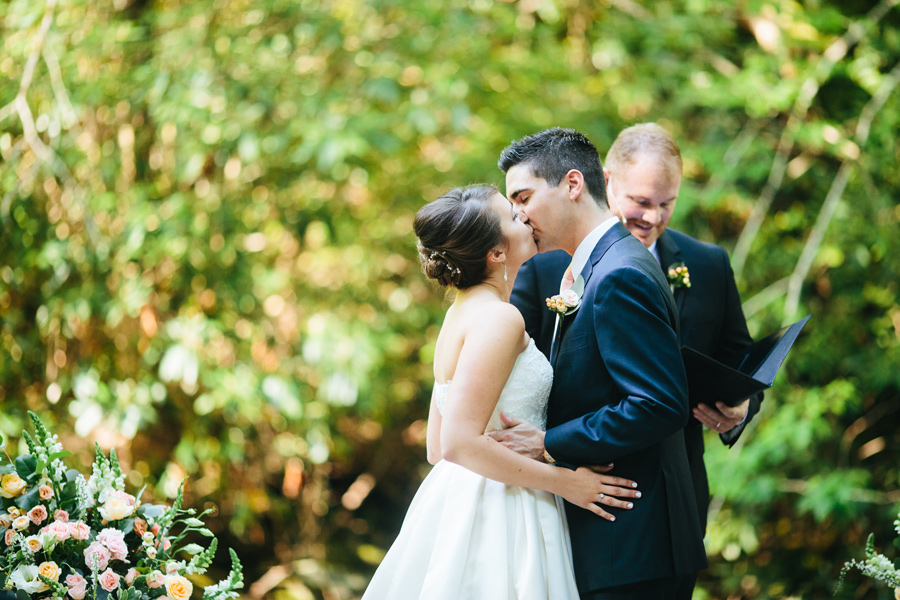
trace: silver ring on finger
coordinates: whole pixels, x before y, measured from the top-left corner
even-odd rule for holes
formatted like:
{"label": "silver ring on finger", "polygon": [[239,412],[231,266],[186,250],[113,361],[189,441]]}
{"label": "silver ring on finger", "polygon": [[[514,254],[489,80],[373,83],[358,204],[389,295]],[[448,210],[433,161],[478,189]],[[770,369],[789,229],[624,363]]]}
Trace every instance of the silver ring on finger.
{"label": "silver ring on finger", "polygon": [[605,494],[601,493],[600,492],[599,499],[600,500],[602,500],[605,496]]}

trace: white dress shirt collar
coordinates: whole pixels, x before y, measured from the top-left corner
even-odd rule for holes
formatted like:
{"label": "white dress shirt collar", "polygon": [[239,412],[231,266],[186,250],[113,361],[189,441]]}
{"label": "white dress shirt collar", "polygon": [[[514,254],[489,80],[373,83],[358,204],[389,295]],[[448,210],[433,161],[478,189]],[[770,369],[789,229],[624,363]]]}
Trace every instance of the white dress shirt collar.
{"label": "white dress shirt collar", "polygon": [[658,244],[658,238],[651,245],[648,249],[655,258],[657,262],[661,264],[661,258],[659,253]]}
{"label": "white dress shirt collar", "polygon": [[571,267],[573,275],[575,278],[580,274],[591,255],[595,247],[603,235],[620,220],[616,217],[611,217],[599,225],[584,238],[577,248],[572,258]]}

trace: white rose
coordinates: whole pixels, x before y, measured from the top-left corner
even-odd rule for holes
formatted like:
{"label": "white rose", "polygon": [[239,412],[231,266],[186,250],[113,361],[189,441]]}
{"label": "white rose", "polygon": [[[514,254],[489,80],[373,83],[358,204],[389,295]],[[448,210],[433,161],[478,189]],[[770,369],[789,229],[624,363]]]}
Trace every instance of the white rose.
{"label": "white rose", "polygon": [[109,493],[105,503],[99,509],[100,514],[108,521],[117,521],[128,517],[132,515],[135,509],[135,505],[134,498],[123,492],[114,491]]}

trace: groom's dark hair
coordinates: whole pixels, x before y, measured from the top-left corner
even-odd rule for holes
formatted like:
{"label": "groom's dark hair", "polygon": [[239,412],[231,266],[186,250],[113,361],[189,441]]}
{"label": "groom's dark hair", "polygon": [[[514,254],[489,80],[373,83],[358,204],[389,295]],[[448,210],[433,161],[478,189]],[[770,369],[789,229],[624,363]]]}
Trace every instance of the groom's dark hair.
{"label": "groom's dark hair", "polygon": [[513,142],[502,151],[497,166],[505,173],[514,166],[521,164],[528,165],[533,175],[544,179],[551,185],[556,186],[570,170],[575,169],[582,173],[587,190],[596,203],[601,206],[608,206],[606,194],[606,182],[598,152],[595,147],[586,136],[574,130],[556,127],[548,129]]}

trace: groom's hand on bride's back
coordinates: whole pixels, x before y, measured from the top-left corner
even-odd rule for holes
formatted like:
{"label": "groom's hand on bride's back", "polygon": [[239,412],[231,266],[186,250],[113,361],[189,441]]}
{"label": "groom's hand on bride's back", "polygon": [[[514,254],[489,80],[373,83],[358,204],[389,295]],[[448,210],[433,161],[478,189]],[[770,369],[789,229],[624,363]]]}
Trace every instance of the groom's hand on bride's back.
{"label": "groom's hand on bride's back", "polygon": [[[515,452],[538,461],[544,460],[544,432],[529,422],[520,420],[501,412],[501,419],[506,429],[490,432],[487,435]],[[605,474],[613,469],[613,464],[596,465],[584,467],[597,474],[597,497],[593,504],[602,504],[612,507],[628,510],[633,507],[633,500],[641,497],[641,493],[637,490],[637,483],[631,480]],[[592,511],[609,520],[615,520],[612,515],[601,509]]]}
{"label": "groom's hand on bride's back", "polygon": [[517,453],[539,461],[543,461],[544,449],[544,432],[529,422],[520,420],[501,412],[501,419],[506,429],[490,432],[487,435]]}

